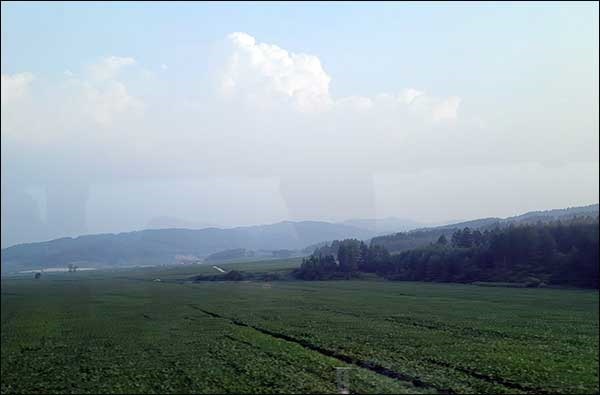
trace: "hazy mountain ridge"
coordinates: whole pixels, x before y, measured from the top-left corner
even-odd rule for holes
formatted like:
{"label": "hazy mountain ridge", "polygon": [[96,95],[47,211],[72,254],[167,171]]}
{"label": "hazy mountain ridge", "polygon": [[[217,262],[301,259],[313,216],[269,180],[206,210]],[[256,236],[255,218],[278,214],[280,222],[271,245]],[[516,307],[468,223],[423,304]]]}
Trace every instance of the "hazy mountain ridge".
{"label": "hazy mountain ridge", "polygon": [[385,247],[391,252],[399,252],[429,244],[435,241],[442,235],[450,237],[454,231],[468,227],[472,229],[477,229],[482,230],[513,225],[552,221],[557,220],[568,220],[577,217],[598,217],[599,213],[599,204],[593,204],[591,205],[541,211],[532,211],[520,215],[504,218],[491,217],[466,221],[435,227],[417,229],[407,232],[402,232],[374,237],[371,242]]}
{"label": "hazy mountain ridge", "polygon": [[386,217],[387,218],[371,219],[365,219],[363,218],[346,220],[338,223],[369,230],[377,234],[383,234],[395,232],[409,231],[415,229],[421,228],[432,225],[406,218]]}
{"label": "hazy mountain ridge", "polygon": [[208,222],[190,221],[175,217],[165,216],[158,217],[154,217],[146,224],[145,229],[169,229],[173,228],[194,229],[202,229],[214,227],[215,228],[219,228],[220,226]]}
{"label": "hazy mountain ridge", "polygon": [[555,209],[540,211],[533,211],[520,215],[506,218],[504,221],[516,221],[520,222],[532,220],[536,221],[539,220],[554,220],[570,218],[577,216],[588,216],[599,215],[600,207],[598,203],[585,206],[579,206],[560,209]]}
{"label": "hazy mountain ridge", "polygon": [[38,243],[20,244],[2,250],[2,271],[16,271],[31,267],[44,267],[63,266],[73,262],[77,262],[102,266],[124,266],[140,264],[163,264],[174,263],[176,255],[189,255],[203,257],[220,251],[241,248],[252,250],[295,250],[320,241],[341,238],[368,238],[373,235],[370,231],[346,225],[315,221],[290,222],[285,221],[276,224],[240,227],[227,229],[211,228],[197,230],[183,229],[155,229],[113,234],[86,235],[73,238],[64,238]]}
{"label": "hazy mountain ridge", "polygon": [[239,249],[251,251],[295,250],[307,254],[313,253],[306,246],[318,246],[327,241],[350,238],[366,240],[371,239],[373,243],[383,245],[391,251],[395,252],[417,247],[435,241],[441,234],[450,235],[457,229],[467,227],[482,229],[512,224],[571,218],[577,216],[598,216],[598,204],[588,206],[542,211],[534,211],[507,218],[484,218],[447,225],[417,229],[380,236],[380,229],[387,227],[415,226],[418,222],[394,218],[349,220],[341,223],[332,223],[320,221],[285,221],[273,224],[227,228],[183,229],[153,229],[113,234],[86,235],[73,238],[67,237],[49,241],[16,245],[1,250],[2,272],[12,272],[32,268],[64,266],[70,263],[109,267],[176,263],[178,256],[192,256],[199,260],[212,254]]}

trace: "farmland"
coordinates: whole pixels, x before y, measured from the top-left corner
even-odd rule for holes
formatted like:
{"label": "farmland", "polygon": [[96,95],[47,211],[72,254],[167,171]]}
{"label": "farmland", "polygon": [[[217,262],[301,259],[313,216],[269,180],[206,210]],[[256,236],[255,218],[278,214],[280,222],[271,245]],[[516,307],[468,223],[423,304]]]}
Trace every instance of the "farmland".
{"label": "farmland", "polygon": [[[371,280],[318,282],[287,281],[275,282],[220,282],[178,283],[170,281],[215,272],[208,266],[149,268],[111,272],[48,274],[38,280],[28,277],[2,279],[1,393],[78,393],[82,392],[159,393],[294,393],[337,392],[335,367],[350,367],[350,391],[354,393],[567,393],[598,392],[598,292],[590,290],[536,289]],[[222,265],[226,270],[285,271],[299,264],[298,260]]]}

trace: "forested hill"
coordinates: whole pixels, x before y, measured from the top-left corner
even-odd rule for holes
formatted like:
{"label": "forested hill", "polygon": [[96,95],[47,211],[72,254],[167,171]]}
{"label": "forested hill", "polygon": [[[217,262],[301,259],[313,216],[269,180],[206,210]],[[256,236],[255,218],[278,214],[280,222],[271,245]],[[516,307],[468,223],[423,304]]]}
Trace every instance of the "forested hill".
{"label": "forested hill", "polygon": [[599,278],[599,218],[583,217],[568,220],[531,224],[522,224],[482,231],[467,228],[456,230],[449,239],[443,234],[433,243],[393,255],[384,247],[378,244],[368,245],[358,240],[348,240],[338,241],[316,250],[312,257],[304,261],[296,276],[308,280],[352,277],[361,272],[377,273],[393,280],[452,282],[501,282],[520,283],[536,286],[543,284],[565,285],[598,288]]}
{"label": "forested hill", "polygon": [[599,212],[599,204],[543,211],[534,211],[513,217],[501,218],[490,217],[435,227],[429,228],[418,229],[410,231],[375,237],[372,239],[371,243],[385,247],[389,252],[393,253],[405,251],[429,244],[436,241],[442,235],[448,238],[457,230],[467,227],[473,230],[478,230],[482,231],[491,229],[507,227],[511,225],[535,224],[539,222],[546,223],[553,221],[567,221],[578,218],[598,218]]}

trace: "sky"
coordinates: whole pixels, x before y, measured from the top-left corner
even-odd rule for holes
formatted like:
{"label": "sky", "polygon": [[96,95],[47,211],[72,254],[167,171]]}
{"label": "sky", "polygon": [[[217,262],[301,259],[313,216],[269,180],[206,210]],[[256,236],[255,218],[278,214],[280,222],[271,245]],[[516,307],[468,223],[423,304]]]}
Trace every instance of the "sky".
{"label": "sky", "polygon": [[530,211],[591,204],[599,201],[598,3],[424,3],[420,2],[374,3],[211,3],[179,2],[117,3],[3,2],[1,6],[1,108],[2,246],[89,233],[121,232],[161,226],[204,227],[261,224],[289,220],[341,221],[347,219],[397,217],[432,223],[496,216],[504,217]]}

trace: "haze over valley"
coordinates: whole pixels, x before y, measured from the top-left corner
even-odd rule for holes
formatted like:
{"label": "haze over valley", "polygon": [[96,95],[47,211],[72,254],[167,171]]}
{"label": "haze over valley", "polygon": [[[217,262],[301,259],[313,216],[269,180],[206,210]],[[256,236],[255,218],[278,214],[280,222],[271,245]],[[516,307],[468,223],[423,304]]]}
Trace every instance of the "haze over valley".
{"label": "haze over valley", "polygon": [[599,2],[115,2],[1,1],[0,232],[0,395],[14,394],[599,394],[600,229]]}

